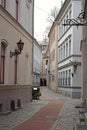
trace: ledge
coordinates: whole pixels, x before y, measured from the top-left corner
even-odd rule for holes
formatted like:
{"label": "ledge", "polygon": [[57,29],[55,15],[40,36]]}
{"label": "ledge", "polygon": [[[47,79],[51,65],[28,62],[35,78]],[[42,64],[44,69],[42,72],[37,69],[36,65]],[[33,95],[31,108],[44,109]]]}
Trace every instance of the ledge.
{"label": "ledge", "polygon": [[26,89],[32,88],[32,85],[13,85],[15,84],[11,85],[1,85],[0,83],[0,90],[13,89],[24,89],[28,88]]}

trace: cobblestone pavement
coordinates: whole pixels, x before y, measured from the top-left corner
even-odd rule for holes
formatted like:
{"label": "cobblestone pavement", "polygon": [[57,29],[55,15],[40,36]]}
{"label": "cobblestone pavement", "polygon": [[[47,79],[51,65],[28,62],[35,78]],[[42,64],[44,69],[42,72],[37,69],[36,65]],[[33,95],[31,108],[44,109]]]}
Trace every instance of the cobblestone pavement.
{"label": "cobblestone pavement", "polygon": [[18,110],[13,112],[10,114],[4,116],[0,116],[0,130],[10,130],[15,126],[23,122],[28,119],[33,115],[39,110],[47,104],[47,100],[46,103],[44,100],[44,102],[40,100],[36,100],[38,101],[34,101],[30,103],[25,104],[27,105],[22,106],[22,108]]}
{"label": "cobblestone pavement", "polygon": [[76,103],[76,101],[75,101],[70,100],[66,101],[63,107],[59,116],[58,117],[58,118],[53,126],[50,130],[73,130],[73,127],[77,124],[79,123],[79,114],[75,107]]}
{"label": "cobblestone pavement", "polygon": [[[80,100],[78,99],[74,99],[66,97],[63,96],[56,93],[53,93],[52,95],[52,91],[51,91],[44,89],[44,93],[49,92],[47,93],[53,96],[53,98],[60,99],[66,99],[66,101],[59,115],[58,116],[57,120],[56,121],[50,130],[73,130],[73,128],[75,125],[79,123],[79,115],[78,111],[75,107],[75,105],[80,103]],[[47,97],[46,98],[47,100]]]}
{"label": "cobblestone pavement", "polygon": [[32,117],[32,115],[33,115],[42,108],[46,105],[47,105],[50,100],[55,99],[65,99],[66,101],[59,115],[58,116],[56,121],[50,130],[73,130],[73,126],[78,123],[78,113],[76,109],[75,110],[75,105],[78,104],[79,100],[75,99],[68,98],[53,92],[44,87],[45,88],[41,88],[42,94],[41,98],[39,99],[41,100],[37,100],[26,104],[27,105],[22,106],[22,108],[16,111],[15,111],[8,115],[2,116],[0,116],[0,130],[12,130],[13,127],[18,125],[19,124]]}

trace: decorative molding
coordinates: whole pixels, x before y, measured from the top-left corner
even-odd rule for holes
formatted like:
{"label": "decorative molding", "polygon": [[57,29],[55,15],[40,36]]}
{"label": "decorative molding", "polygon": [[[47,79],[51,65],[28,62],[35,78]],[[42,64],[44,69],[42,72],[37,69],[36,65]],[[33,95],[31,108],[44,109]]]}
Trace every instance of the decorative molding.
{"label": "decorative molding", "polygon": [[2,39],[1,38],[0,42],[5,44],[7,46],[10,44],[6,41],[8,40]]}
{"label": "decorative molding", "polygon": [[26,0],[26,5],[29,9],[30,7],[30,3],[31,5],[32,0]]}
{"label": "decorative molding", "polygon": [[[62,66],[58,67],[58,70],[65,69],[63,68],[69,67],[75,64],[74,63],[73,61],[72,63],[68,63]],[[77,62],[76,61],[77,65],[81,66],[81,62]]]}
{"label": "decorative molding", "polygon": [[60,61],[58,61],[58,65],[59,64],[71,58],[76,57],[81,57],[81,55],[71,55],[69,56],[64,59]]}
{"label": "decorative molding", "polygon": [[60,86],[59,84],[58,88],[62,88],[63,90],[63,88],[66,89],[81,89],[81,87],[79,86]]}

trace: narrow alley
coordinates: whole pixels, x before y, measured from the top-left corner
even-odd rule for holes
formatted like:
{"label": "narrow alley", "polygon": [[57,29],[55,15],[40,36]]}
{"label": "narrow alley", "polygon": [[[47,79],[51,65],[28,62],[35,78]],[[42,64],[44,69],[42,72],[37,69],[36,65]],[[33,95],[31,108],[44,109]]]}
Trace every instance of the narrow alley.
{"label": "narrow alley", "polygon": [[87,130],[87,0],[23,0],[0,0],[0,130],[83,130]]}
{"label": "narrow alley", "polygon": [[78,123],[78,113],[75,108],[75,104],[76,104],[80,101],[76,99],[73,99],[65,97],[62,96],[57,93],[52,92],[52,91],[45,87],[41,87],[41,91],[42,95],[40,98],[40,100],[35,100],[28,104],[27,104],[20,109],[16,111],[11,113],[11,114],[3,116],[0,116],[0,130],[73,130],[73,126]]}

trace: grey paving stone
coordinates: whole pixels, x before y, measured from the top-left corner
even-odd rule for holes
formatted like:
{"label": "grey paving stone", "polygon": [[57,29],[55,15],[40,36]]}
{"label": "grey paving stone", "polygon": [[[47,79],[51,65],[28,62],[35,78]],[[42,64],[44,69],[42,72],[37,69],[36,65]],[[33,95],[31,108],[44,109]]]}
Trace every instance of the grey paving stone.
{"label": "grey paving stone", "polygon": [[10,130],[15,126],[30,118],[30,117],[43,107],[49,102],[45,101],[42,101],[38,100],[40,101],[34,101],[30,103],[25,104],[27,105],[22,106],[22,108],[9,114],[9,115],[4,116],[0,116],[0,130]]}
{"label": "grey paving stone", "polygon": [[76,102],[73,102],[72,104],[71,100],[68,100],[65,104],[60,114],[58,119],[50,130],[73,130],[73,128],[79,121],[79,117],[78,112],[75,108],[75,106]]}
{"label": "grey paving stone", "polygon": [[[74,125],[78,122],[78,113],[75,108],[76,103],[80,102],[78,101],[80,100],[73,100],[71,99],[58,94],[59,93],[55,93],[51,91],[46,88],[42,90],[45,92],[43,93],[47,93],[50,96],[56,99],[66,99],[66,101],[63,108],[62,109],[59,115],[57,115],[59,116],[55,118],[57,119],[56,121],[50,130],[74,130],[72,129]],[[4,116],[0,116],[0,130],[10,130],[15,126],[21,123],[30,118],[31,118],[32,114],[33,115],[39,110],[45,106],[48,102],[48,100],[36,100],[38,101],[34,101],[30,103],[28,103],[23,106],[22,107],[22,108],[16,111],[11,113],[8,115]]]}

